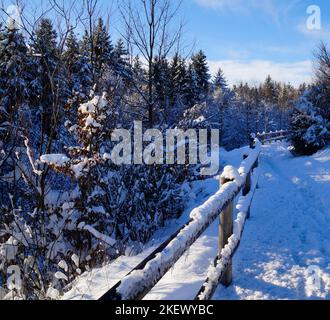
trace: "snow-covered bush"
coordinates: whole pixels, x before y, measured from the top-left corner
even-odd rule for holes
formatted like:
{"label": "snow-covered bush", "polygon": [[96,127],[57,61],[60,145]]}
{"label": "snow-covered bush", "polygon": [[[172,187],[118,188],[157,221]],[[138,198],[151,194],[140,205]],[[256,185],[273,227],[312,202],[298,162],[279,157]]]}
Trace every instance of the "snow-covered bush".
{"label": "snow-covered bush", "polygon": [[296,107],[292,115],[291,122],[292,136],[292,140],[294,147],[294,153],[302,155],[310,155],[321,149],[325,146],[327,142],[327,138],[329,134],[327,121],[320,116],[316,109],[309,100],[307,94],[304,94],[297,103]]}
{"label": "snow-covered bush", "polygon": [[[69,132],[75,136],[79,146],[65,148],[65,154],[53,154],[43,155],[40,160],[59,173],[66,175],[76,182],[77,188],[71,195],[70,199],[54,209],[53,220],[59,231],[58,242],[53,245],[53,255],[59,260],[64,261],[69,267],[65,273],[58,266],[59,277],[58,282],[67,282],[73,279],[77,272],[70,267],[71,255],[74,254],[79,257],[79,271],[84,271],[124,254],[127,246],[138,248],[149,239],[157,228],[163,225],[166,219],[179,217],[183,209],[183,193],[180,187],[187,177],[187,170],[184,166],[136,165],[126,165],[118,166],[112,163],[110,153],[113,144],[110,138],[114,126],[118,123],[116,108],[106,94],[102,96],[92,96],[89,101],[81,104],[78,110],[78,124],[66,123]],[[67,248],[66,252],[61,251],[62,246]]]}
{"label": "snow-covered bush", "polygon": [[62,217],[66,216],[66,223],[63,231],[66,239],[79,257],[82,264],[86,265],[88,260],[92,260],[96,264],[104,259],[103,255],[107,256],[109,247],[114,246],[115,242],[111,237],[114,228],[109,209],[106,204],[111,204],[105,200],[111,196],[106,193],[104,189],[107,185],[105,170],[102,170],[105,161],[101,152],[102,147],[106,141],[107,137],[106,123],[110,122],[113,115],[113,111],[110,107],[105,92],[102,96],[92,96],[90,100],[85,103],[81,104],[78,110],[78,123],[73,125],[70,121],[67,121],[66,126],[71,134],[73,134],[80,145],[66,148],[67,155],[61,154],[57,154],[43,155],[40,160],[48,165],[55,170],[71,177],[77,184],[78,189],[75,197],[71,199],[71,202],[65,203],[59,211]]}

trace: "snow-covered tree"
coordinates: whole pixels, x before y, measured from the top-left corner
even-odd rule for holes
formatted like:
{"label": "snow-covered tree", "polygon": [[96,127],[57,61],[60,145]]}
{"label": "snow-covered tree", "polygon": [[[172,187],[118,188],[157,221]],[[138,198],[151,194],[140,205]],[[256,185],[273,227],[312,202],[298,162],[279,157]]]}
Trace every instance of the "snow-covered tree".
{"label": "snow-covered tree", "polygon": [[3,114],[13,115],[14,110],[10,110],[21,104],[28,95],[27,89],[28,71],[27,48],[23,36],[15,29],[10,29],[6,27],[5,29],[0,31],[0,101]]}
{"label": "snow-covered tree", "polygon": [[126,81],[131,81],[132,79],[132,72],[130,62],[129,52],[128,51],[123,40],[119,39],[116,44],[113,50],[113,58],[114,72],[116,76],[118,76]]}
{"label": "snow-covered tree", "polygon": [[184,92],[186,107],[189,108],[193,107],[199,100],[198,96],[199,90],[197,81],[197,77],[196,73],[191,64],[188,65],[185,82],[187,84],[184,88]]}
{"label": "snow-covered tree", "polygon": [[219,68],[214,78],[213,83],[213,90],[222,89],[220,90],[224,91],[228,90],[228,83],[226,78],[225,77],[223,70],[220,68]]}
{"label": "snow-covered tree", "polygon": [[153,80],[155,88],[155,96],[154,100],[157,105],[158,119],[155,119],[157,123],[164,122],[168,123],[171,117],[170,94],[170,72],[169,65],[167,60],[162,58],[156,57],[154,61],[153,68]]}
{"label": "snow-covered tree", "polygon": [[[11,201],[15,204],[23,198],[17,185],[20,177],[18,169],[16,165],[15,160],[19,153],[19,151],[23,146],[22,136],[26,128],[26,121],[25,116],[30,93],[29,89],[30,77],[30,62],[27,56],[27,47],[22,36],[18,30],[6,28],[0,31],[0,188],[4,191],[0,200],[0,207],[9,205],[10,196],[14,196]],[[6,175],[7,179],[1,179]]]}
{"label": "snow-covered tree", "polygon": [[171,75],[170,76],[171,82],[170,80],[171,90],[171,105],[175,105],[175,103],[179,100],[185,99],[184,98],[184,91],[186,84],[186,73],[187,73],[185,60],[178,54],[175,54],[170,65],[170,71]]}
{"label": "snow-covered tree", "polygon": [[[92,67],[92,78],[93,82],[99,86],[102,81],[102,78],[109,70],[114,68],[113,62],[113,47],[107,27],[106,27],[102,18],[98,18],[96,23],[92,26],[91,30],[85,30],[83,38],[81,42],[81,50],[83,54],[87,59],[88,64]],[[102,91],[102,87],[98,89]]]}
{"label": "snow-covered tree", "polygon": [[186,178],[182,169],[170,166],[128,165],[119,166],[114,164],[110,151],[116,145],[109,140],[112,128],[117,122],[115,108],[106,95],[101,96],[95,96],[85,103],[81,104],[78,110],[78,123],[74,124],[70,122],[65,123],[68,129],[75,136],[80,145],[66,148],[66,154],[51,154],[42,156],[41,161],[47,164],[56,171],[67,175],[77,182],[75,197],[58,209],[61,216],[65,218],[64,238],[75,253],[79,255],[82,268],[86,266],[97,265],[124,252],[125,245],[138,245],[147,241],[160,224],[164,223],[165,219],[178,216],[182,210],[182,191],[180,185]]}
{"label": "snow-covered tree", "polygon": [[93,37],[93,47],[94,53],[93,55],[94,59],[92,62],[92,64],[95,69],[95,75],[99,80],[103,76],[107,68],[113,67],[113,46],[110,39],[110,36],[102,18],[99,18],[94,30]]}
{"label": "snow-covered tree", "polygon": [[212,102],[215,108],[218,115],[217,120],[219,124],[220,138],[220,143],[221,145],[224,134],[225,124],[224,126],[225,118],[225,114],[229,107],[233,105],[234,101],[234,95],[232,91],[231,91],[229,87],[223,71],[219,69],[213,81],[212,86]]}
{"label": "snow-covered tree", "polygon": [[297,103],[291,118],[292,139],[294,146],[294,153],[302,155],[308,155],[312,154],[321,149],[326,145],[329,134],[328,127],[329,125],[325,119],[323,119],[321,115],[317,113],[316,109],[309,100],[307,94],[304,94]]}
{"label": "snow-covered tree", "polygon": [[31,55],[33,55],[37,69],[33,83],[33,87],[36,94],[36,100],[34,101],[36,110],[35,116],[40,118],[41,128],[40,127],[41,139],[46,140],[42,135],[45,134],[51,139],[56,136],[56,123],[62,111],[63,106],[68,98],[69,92],[64,70],[64,65],[61,64],[60,55],[57,43],[57,34],[53,27],[51,19],[42,18],[40,21],[34,35],[31,46],[32,50]]}
{"label": "snow-covered tree", "polygon": [[66,64],[66,71],[68,75],[69,81],[70,90],[75,93],[76,92],[88,94],[93,86],[92,79],[92,73],[91,66],[88,62],[88,56],[81,49],[77,38],[72,28],[68,36],[66,42],[66,49],[63,55],[63,58]]}
{"label": "snow-covered tree", "polygon": [[206,56],[202,50],[200,50],[197,54],[193,55],[191,61],[192,77],[192,81],[196,82],[198,92],[197,90],[196,94],[197,98],[201,101],[205,98],[208,93],[209,87],[210,86],[209,81],[211,77],[209,73],[209,69]]}
{"label": "snow-covered tree", "polygon": [[320,111],[321,115],[329,121],[330,121],[330,53],[328,48],[325,43],[321,43],[318,49],[315,54],[316,70],[315,74],[316,78],[316,84],[311,90],[311,98],[314,104]]}

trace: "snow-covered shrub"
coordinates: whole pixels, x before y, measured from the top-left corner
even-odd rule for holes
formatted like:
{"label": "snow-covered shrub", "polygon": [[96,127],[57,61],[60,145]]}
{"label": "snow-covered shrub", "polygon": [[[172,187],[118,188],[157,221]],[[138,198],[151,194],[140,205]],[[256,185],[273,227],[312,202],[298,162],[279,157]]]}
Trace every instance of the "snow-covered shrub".
{"label": "snow-covered shrub", "polygon": [[104,261],[104,257],[115,243],[111,236],[114,230],[109,208],[105,204],[111,205],[107,199],[110,195],[106,193],[104,189],[108,187],[108,181],[106,181],[106,171],[103,170],[105,161],[101,153],[101,149],[106,141],[107,137],[106,123],[110,122],[113,115],[113,111],[110,107],[105,92],[102,96],[92,96],[90,100],[85,103],[81,104],[78,110],[78,123],[73,125],[69,120],[66,124],[69,132],[74,135],[80,145],[66,148],[67,155],[59,154],[43,155],[40,160],[48,165],[55,170],[71,177],[77,184],[78,189],[74,198],[69,203],[65,203],[59,211],[62,216],[66,216],[66,223],[63,231],[66,239],[84,265],[91,260],[96,264],[100,261]]}
{"label": "snow-covered shrub", "polygon": [[328,127],[327,121],[320,116],[316,109],[309,100],[307,94],[305,94],[300,98],[294,111],[291,118],[292,140],[294,147],[294,153],[302,155],[310,155],[321,149],[325,146],[327,142],[327,138],[329,134],[327,127]]}
{"label": "snow-covered shrub", "polygon": [[183,193],[181,189],[181,184],[183,179],[182,172],[182,168],[171,166],[152,166],[146,165],[136,166],[135,165],[128,167],[123,167],[118,170],[121,177],[121,194],[119,194],[121,201],[117,204],[116,211],[114,211],[114,216],[116,223],[116,238],[125,240],[126,243],[135,242],[145,243],[153,234],[158,228],[164,225],[165,220],[176,218],[182,213],[183,207]]}
{"label": "snow-covered shrub", "polygon": [[[112,163],[110,154],[113,144],[110,138],[117,121],[116,107],[105,93],[101,96],[93,95],[87,103],[82,103],[78,110],[78,121],[75,125],[68,121],[66,125],[70,133],[74,135],[79,146],[65,148],[65,154],[53,154],[43,155],[40,160],[59,173],[69,176],[75,182],[77,187],[69,200],[54,208],[52,216],[53,226],[59,229],[52,234],[59,234],[58,239],[54,241],[52,254],[57,262],[62,261],[61,266],[68,270],[57,266],[57,283],[53,289],[60,289],[59,283],[67,283],[80,273],[125,253],[127,246],[138,248],[152,236],[155,230],[164,224],[165,220],[171,218],[177,218],[183,211],[183,192],[180,187],[190,174],[185,166],[137,165],[126,165],[118,166]],[[72,253],[79,257],[79,268],[74,269],[71,259]]]}

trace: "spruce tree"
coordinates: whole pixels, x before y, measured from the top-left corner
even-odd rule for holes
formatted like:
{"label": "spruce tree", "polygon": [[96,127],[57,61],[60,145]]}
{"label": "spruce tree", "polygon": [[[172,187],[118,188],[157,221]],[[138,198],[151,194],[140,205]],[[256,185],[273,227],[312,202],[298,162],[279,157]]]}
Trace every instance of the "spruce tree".
{"label": "spruce tree", "polygon": [[[25,106],[28,102],[29,92],[28,88],[30,79],[29,68],[29,59],[27,56],[27,47],[21,33],[16,29],[6,27],[0,31],[0,189],[7,190],[1,197],[0,204],[0,211],[3,204],[9,202],[8,195],[10,194],[15,195],[18,190],[14,187],[15,183],[15,174],[9,175],[13,177],[2,180],[3,175],[7,174],[15,171],[15,154],[18,155],[18,151],[22,146],[21,136],[25,125],[24,112]],[[18,199],[14,196],[14,202]],[[24,198],[21,194],[20,199]],[[6,180],[5,186],[3,184]]]}
{"label": "spruce tree", "polygon": [[124,41],[120,38],[117,42],[113,51],[113,61],[114,71],[115,75],[120,77],[126,80],[131,80],[132,76],[131,67],[130,69],[129,53],[125,46]]}
{"label": "spruce tree", "polygon": [[229,105],[232,101],[234,97],[233,93],[229,87],[227,80],[222,69],[219,69],[213,81],[212,85],[213,95],[215,95],[219,97],[217,98],[221,98],[222,102],[225,106],[225,107]]}
{"label": "spruce tree", "polygon": [[185,89],[187,77],[187,73],[185,61],[179,54],[175,54],[170,66],[170,104],[172,108],[178,107],[178,104],[185,104]]}
{"label": "spruce tree", "polygon": [[1,108],[0,117],[10,119],[12,122],[17,116],[17,109],[23,102],[28,95],[27,88],[29,76],[28,75],[29,63],[27,55],[27,48],[22,35],[15,29],[6,28],[0,32],[0,104]]}
{"label": "spruce tree", "polygon": [[82,38],[80,41],[80,49],[81,53],[87,57],[88,57],[88,62],[91,63],[93,59],[92,58],[92,42],[91,37],[86,29]]}
{"label": "spruce tree", "polygon": [[57,85],[61,87],[64,83],[60,81],[59,58],[57,43],[57,34],[53,27],[51,20],[43,18],[40,22],[36,30],[32,44],[33,52],[38,67],[37,76],[34,85],[35,90],[38,90],[38,94],[39,98],[36,102],[38,107],[41,109],[39,113],[41,118],[41,124],[43,129],[40,131],[47,133],[48,136],[51,135],[52,119],[55,103],[56,105],[56,98],[54,89]]}
{"label": "spruce tree", "polygon": [[95,75],[97,80],[103,76],[107,68],[113,67],[113,60],[112,62],[113,54],[113,47],[111,43],[110,36],[102,18],[99,18],[93,34],[93,51],[94,49],[93,56],[92,65],[94,69]]}
{"label": "spruce tree", "polygon": [[77,37],[72,29],[67,38],[66,43],[66,49],[64,53],[64,59],[70,84],[70,91],[75,93],[79,93],[85,95],[89,93],[93,85],[92,80],[92,72],[90,64],[88,63],[88,59],[84,52],[80,46]]}
{"label": "spruce tree", "polygon": [[187,107],[192,107],[201,100],[200,93],[200,87],[198,83],[198,77],[194,68],[192,64],[190,63],[187,70],[185,84],[186,82],[186,86],[184,88],[184,92],[186,100]]}
{"label": "spruce tree", "polygon": [[219,69],[213,81],[212,86],[212,102],[216,108],[215,113],[219,116],[217,116],[219,124],[220,138],[220,142],[221,144],[223,139],[224,133],[224,126],[225,116],[226,112],[230,106],[233,102],[233,97],[234,97],[232,92],[229,88],[227,81],[223,72],[221,69]]}
{"label": "spruce tree", "polygon": [[68,73],[70,77],[75,73],[77,72],[76,67],[77,62],[79,59],[80,54],[80,50],[78,40],[73,30],[74,29],[71,29],[67,37],[66,42],[66,49],[63,55],[67,68]]}
{"label": "spruce tree", "polygon": [[228,89],[228,84],[223,71],[221,68],[219,68],[213,82],[213,89],[222,89],[220,90],[224,91]]}
{"label": "spruce tree", "polygon": [[211,77],[209,73],[209,68],[207,62],[207,58],[203,51],[200,51],[192,57],[191,65],[193,72],[193,81],[196,81],[197,86],[197,90],[198,90],[196,94],[199,100],[201,101],[205,98],[208,93],[209,87],[209,81]]}
{"label": "spruce tree", "polygon": [[140,80],[145,78],[145,71],[143,69],[141,61],[139,56],[137,56],[134,58],[133,65],[133,71],[134,77],[138,78]]}
{"label": "spruce tree", "polygon": [[275,104],[276,100],[276,84],[273,80],[270,75],[268,75],[264,83],[263,88],[263,94],[265,102],[269,105]]}
{"label": "spruce tree", "polygon": [[[96,23],[91,30],[92,34],[86,30],[81,41],[81,51],[82,55],[86,58],[86,62],[91,66],[92,72],[92,80],[93,84],[100,85],[101,79],[110,69],[114,69],[114,65],[113,48],[111,41],[110,36],[102,18],[99,18]],[[100,93],[102,91],[100,87],[99,89]]]}
{"label": "spruce tree", "polygon": [[170,73],[168,61],[166,59],[157,57],[154,61],[153,68],[153,80],[155,88],[155,96],[156,94],[155,100],[157,104],[158,108],[158,112],[165,116],[166,120],[169,120],[170,115],[169,104],[170,84],[169,79],[170,81]]}
{"label": "spruce tree", "polygon": [[326,145],[329,134],[328,128],[329,126],[328,122],[319,114],[317,108],[311,103],[310,98],[307,93],[297,101],[297,102],[294,110],[292,114],[291,119],[292,141],[294,146],[294,153],[301,155],[310,155],[321,149]]}

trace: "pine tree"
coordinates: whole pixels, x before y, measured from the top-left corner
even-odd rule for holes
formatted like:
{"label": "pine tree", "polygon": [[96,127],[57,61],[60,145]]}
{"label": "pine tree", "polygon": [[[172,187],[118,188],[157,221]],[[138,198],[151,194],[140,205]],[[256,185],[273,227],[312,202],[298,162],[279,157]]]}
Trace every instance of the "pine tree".
{"label": "pine tree", "polygon": [[[15,156],[19,154],[18,150],[22,149],[22,136],[26,123],[24,118],[25,114],[24,110],[29,98],[29,92],[28,88],[30,79],[30,68],[29,59],[27,56],[27,48],[22,35],[18,30],[6,27],[0,31],[0,189],[7,191],[1,196],[0,205],[0,212],[3,204],[9,204],[9,192],[13,195],[12,202],[22,201],[23,195],[18,197],[14,196],[19,192],[15,186],[16,181],[14,173],[11,178],[7,177],[4,181],[2,177],[10,172],[15,172]],[[5,185],[2,184],[6,181]]]}
{"label": "pine tree", "polygon": [[115,75],[120,77],[126,80],[130,80],[132,79],[132,75],[129,58],[129,53],[125,46],[124,41],[120,38],[117,42],[113,51],[113,59],[114,71]]}
{"label": "pine tree", "polygon": [[[170,81],[170,72],[169,65],[167,60],[163,58],[156,57],[154,60],[153,69],[153,80],[155,88],[155,99],[158,109],[158,117],[160,114],[165,118],[166,122],[169,120],[170,116],[169,104],[170,86],[169,79]],[[165,119],[160,119],[163,120]]]}
{"label": "pine tree", "polygon": [[233,105],[234,96],[232,92],[229,88],[227,81],[222,70],[220,68],[216,75],[212,84],[212,102],[215,106],[218,117],[220,136],[220,142],[221,144],[223,139],[224,133],[224,129],[225,113],[232,103]]}
{"label": "pine tree", "polygon": [[200,88],[198,82],[198,77],[194,68],[192,64],[190,63],[187,70],[186,77],[185,81],[186,85],[184,89],[185,100],[188,108],[192,107],[201,100],[200,92]]}
{"label": "pine tree", "polygon": [[136,56],[134,59],[133,64],[133,68],[132,66],[134,77],[136,77],[139,81],[140,82],[143,78],[145,81],[145,72],[142,66],[142,64],[139,56]]}
{"label": "pine tree", "polygon": [[111,43],[110,36],[102,18],[99,18],[92,37],[93,39],[93,51],[94,49],[93,56],[92,65],[95,72],[96,80],[102,78],[107,68],[113,67],[113,47]]}
{"label": "pine tree", "polygon": [[207,58],[203,51],[200,51],[192,57],[191,66],[191,67],[193,71],[193,77],[192,81],[196,81],[197,86],[197,90],[198,90],[196,94],[197,98],[201,101],[205,98],[208,93],[209,87],[209,81],[211,77],[209,73],[209,68],[207,62]]}
{"label": "pine tree", "polygon": [[179,111],[185,103],[185,94],[187,75],[186,64],[184,59],[177,54],[175,54],[170,66],[170,103],[171,107],[175,113]]}
{"label": "pine tree", "polygon": [[[36,78],[34,82],[34,89],[37,90],[39,98],[36,102],[40,110],[39,114],[41,118],[41,123],[42,127],[41,132],[45,132],[49,136],[55,132],[51,132],[54,111],[55,107],[58,103],[56,95],[54,91],[55,87],[59,90],[65,87],[66,82],[63,77],[60,80],[60,73],[61,73],[59,61],[59,55],[57,45],[57,34],[53,27],[51,20],[43,18],[40,22],[36,30],[32,44],[33,54],[38,67]],[[64,98],[64,92],[61,92],[61,99]]]}
{"label": "pine tree", "polygon": [[66,69],[68,76],[70,84],[70,91],[78,93],[85,95],[89,93],[93,85],[92,80],[92,72],[91,67],[88,63],[88,58],[85,53],[80,47],[78,40],[73,30],[72,29],[67,38],[66,43],[66,49],[63,55],[64,60],[66,64]]}
{"label": "pine tree", "polygon": [[64,57],[65,62],[67,66],[67,70],[70,77],[77,71],[76,69],[76,65],[80,55],[80,50],[78,40],[74,32],[72,26],[71,29],[67,37],[66,42],[66,49],[63,55]]}
{"label": "pine tree", "polygon": [[227,90],[228,88],[228,84],[223,71],[221,68],[218,70],[213,82],[213,90],[220,89],[223,91]]}
{"label": "pine tree", "polygon": [[277,95],[275,94],[277,93],[276,88],[276,84],[273,80],[270,75],[268,75],[263,86],[263,95],[266,103],[269,105],[275,104]]}
{"label": "pine tree", "polygon": [[18,117],[17,110],[27,97],[28,93],[27,88],[29,75],[28,77],[29,62],[27,56],[27,48],[22,35],[15,29],[10,29],[6,27],[4,30],[0,31],[0,117],[11,121],[15,123]]}
{"label": "pine tree", "polygon": [[310,155],[321,149],[326,145],[329,134],[328,127],[329,129],[329,123],[317,112],[317,108],[310,102],[310,98],[307,93],[297,101],[296,106],[292,114],[291,119],[292,140],[294,147],[294,153],[301,155]]}

